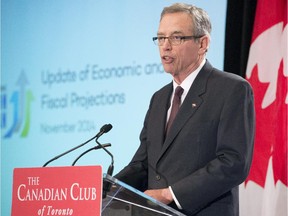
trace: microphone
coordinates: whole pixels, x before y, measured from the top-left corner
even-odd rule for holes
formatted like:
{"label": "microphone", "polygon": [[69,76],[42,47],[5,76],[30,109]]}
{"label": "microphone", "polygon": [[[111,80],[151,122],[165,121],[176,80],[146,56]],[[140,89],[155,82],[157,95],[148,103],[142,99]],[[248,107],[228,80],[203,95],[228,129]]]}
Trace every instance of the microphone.
{"label": "microphone", "polygon": [[63,153],[47,161],[43,166],[44,167],[45,167],[50,163],[55,160],[56,160],[61,157],[81,147],[88,143],[92,140],[96,138],[96,140],[105,133],[106,133],[111,130],[112,126],[111,124],[106,124],[102,126],[100,130],[95,136],[83,143]]}
{"label": "microphone", "polygon": [[[105,146],[98,142],[98,140],[100,136],[97,137],[97,135],[95,141],[98,145],[98,147],[103,149],[111,158],[111,163],[108,169],[107,174],[111,175],[112,176],[114,168],[114,158],[111,152],[106,149]],[[101,135],[104,133],[106,133],[112,129],[112,125],[110,124],[106,125],[105,125],[101,128],[103,129],[103,133]]]}
{"label": "microphone", "polygon": [[100,136],[101,136],[105,133],[109,132],[112,128],[112,125],[110,124],[106,124],[102,126],[98,134],[95,136],[96,140],[98,140]]}
{"label": "microphone", "polygon": [[[98,144],[98,146],[95,146],[87,150],[81,154],[76,158],[72,164],[73,167],[79,159],[83,156],[89,152],[93,150],[96,150],[102,148],[102,146],[101,148]],[[112,145],[109,143],[101,145],[105,148],[109,147]]]}
{"label": "microphone", "polygon": [[[111,152],[106,149],[106,147],[100,143],[98,141],[99,137],[98,136],[95,140],[95,141],[101,149],[102,148],[111,158],[111,163],[109,167],[108,166],[107,174],[111,176],[113,175],[114,165],[114,158]],[[109,192],[111,187],[111,183],[110,183],[106,181],[104,181],[103,184],[103,191],[102,198],[106,198],[107,192]],[[111,130],[113,125],[109,124],[105,126],[105,131],[107,132]]]}

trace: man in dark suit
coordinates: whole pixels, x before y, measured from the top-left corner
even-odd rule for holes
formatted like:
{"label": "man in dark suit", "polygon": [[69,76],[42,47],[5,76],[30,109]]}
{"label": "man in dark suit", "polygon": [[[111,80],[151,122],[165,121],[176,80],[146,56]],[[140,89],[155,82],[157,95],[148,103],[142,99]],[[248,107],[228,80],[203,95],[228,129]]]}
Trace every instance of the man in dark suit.
{"label": "man in dark suit", "polygon": [[[253,151],[254,131],[255,127],[253,93],[249,84],[242,77],[214,69],[205,57],[210,41],[211,24],[207,13],[201,9],[191,5],[183,4],[175,4],[165,8],[162,12],[157,35],[153,40],[159,47],[161,60],[165,71],[173,76],[173,82],[165,86],[153,95],[140,137],[141,143],[131,162],[121,171],[115,177],[129,184],[162,202],[171,206],[187,215],[208,216],[234,216],[239,215],[239,202],[238,185],[244,181],[249,172]],[[167,123],[173,112],[174,98],[180,97],[181,106],[169,130],[167,128]],[[180,96],[173,96],[177,85],[182,87]]]}

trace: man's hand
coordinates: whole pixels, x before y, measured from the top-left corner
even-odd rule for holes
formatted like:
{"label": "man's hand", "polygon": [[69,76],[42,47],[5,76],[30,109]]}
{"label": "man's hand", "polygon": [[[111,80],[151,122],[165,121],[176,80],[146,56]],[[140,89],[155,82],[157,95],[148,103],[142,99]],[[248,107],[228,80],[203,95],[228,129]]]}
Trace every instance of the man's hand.
{"label": "man's hand", "polygon": [[173,200],[172,194],[171,193],[169,189],[170,188],[166,188],[164,189],[158,189],[150,190],[146,190],[144,193],[165,204],[168,204],[172,202]]}

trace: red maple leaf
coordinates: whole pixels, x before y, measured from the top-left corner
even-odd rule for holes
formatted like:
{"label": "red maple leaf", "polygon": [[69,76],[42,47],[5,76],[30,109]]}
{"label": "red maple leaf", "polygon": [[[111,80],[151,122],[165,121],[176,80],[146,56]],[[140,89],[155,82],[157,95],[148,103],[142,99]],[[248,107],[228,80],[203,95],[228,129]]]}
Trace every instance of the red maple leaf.
{"label": "red maple leaf", "polygon": [[287,92],[287,87],[288,79],[284,77],[283,72],[283,61],[281,61],[278,74],[277,87],[276,99],[274,103],[274,112],[275,116],[274,123],[274,130],[275,134],[272,151],[273,159],[273,170],[275,182],[275,185],[279,179],[284,185],[288,186],[287,175],[287,123],[288,107],[285,103]]}
{"label": "red maple leaf", "polygon": [[288,185],[287,178],[287,104],[285,104],[285,99],[287,92],[287,78],[284,77],[283,72],[283,61],[281,61],[278,72],[278,76],[276,98],[270,105],[264,108],[261,105],[269,83],[260,83],[258,76],[258,69],[257,65],[253,68],[250,79],[247,79],[252,85],[254,92],[256,119],[256,128],[254,150],[254,154],[250,173],[245,182],[253,181],[264,188],[266,179],[269,159],[272,157],[273,170],[275,185],[279,179],[283,184]]}

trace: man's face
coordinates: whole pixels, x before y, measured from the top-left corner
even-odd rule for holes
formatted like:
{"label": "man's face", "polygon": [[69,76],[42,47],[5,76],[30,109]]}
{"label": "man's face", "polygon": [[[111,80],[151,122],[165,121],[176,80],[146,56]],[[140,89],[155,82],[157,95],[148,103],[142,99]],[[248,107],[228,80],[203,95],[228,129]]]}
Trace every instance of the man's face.
{"label": "man's face", "polygon": [[[200,63],[199,56],[198,52],[200,47],[200,43],[194,41],[194,39],[184,41],[178,45],[172,45],[167,38],[163,45],[159,47],[160,55],[163,66],[165,71],[171,74],[174,78],[181,77],[185,77],[198,67]],[[158,30],[158,36],[168,37],[173,35],[176,36],[192,36],[193,28],[191,18],[188,14],[184,13],[173,13],[164,15],[164,16],[160,22]]]}

